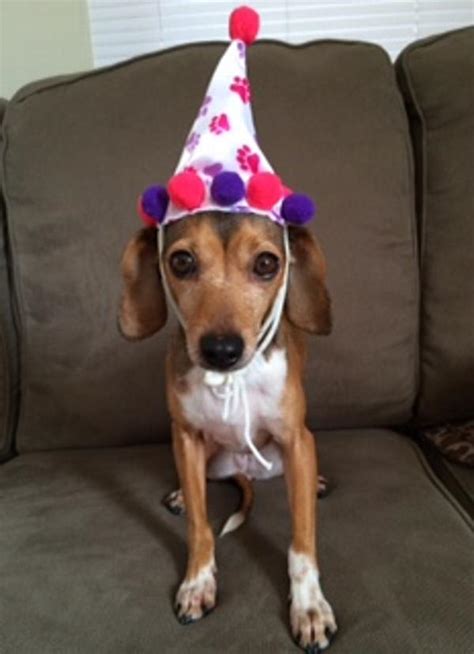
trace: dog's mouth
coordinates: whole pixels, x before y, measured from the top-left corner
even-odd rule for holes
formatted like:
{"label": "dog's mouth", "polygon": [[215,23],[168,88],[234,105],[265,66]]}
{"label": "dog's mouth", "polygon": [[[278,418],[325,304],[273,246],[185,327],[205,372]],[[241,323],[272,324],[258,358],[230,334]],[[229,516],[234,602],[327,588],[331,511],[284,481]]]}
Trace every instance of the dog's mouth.
{"label": "dog's mouth", "polygon": [[208,363],[199,357],[197,364],[201,368],[207,371],[225,374],[235,372],[243,368],[248,364],[248,360],[242,360],[232,365],[224,367],[217,366],[213,366]]}

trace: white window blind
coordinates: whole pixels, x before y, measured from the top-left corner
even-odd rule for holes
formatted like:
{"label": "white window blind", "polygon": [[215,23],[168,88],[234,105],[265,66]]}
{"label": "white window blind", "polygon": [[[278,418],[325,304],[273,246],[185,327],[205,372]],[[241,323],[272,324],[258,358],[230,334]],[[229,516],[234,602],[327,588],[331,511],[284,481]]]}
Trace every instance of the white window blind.
{"label": "white window blind", "polygon": [[[393,59],[409,43],[419,38],[471,24],[474,20],[474,0],[264,0],[254,0],[248,3],[260,12],[262,27],[260,37],[283,40],[292,43],[301,43],[309,40],[327,38],[361,40],[377,43],[385,48]],[[95,66],[108,65],[140,54],[190,42],[227,39],[227,24],[230,11],[241,3],[237,0],[216,0],[212,2],[204,0],[88,0],[91,35]]]}

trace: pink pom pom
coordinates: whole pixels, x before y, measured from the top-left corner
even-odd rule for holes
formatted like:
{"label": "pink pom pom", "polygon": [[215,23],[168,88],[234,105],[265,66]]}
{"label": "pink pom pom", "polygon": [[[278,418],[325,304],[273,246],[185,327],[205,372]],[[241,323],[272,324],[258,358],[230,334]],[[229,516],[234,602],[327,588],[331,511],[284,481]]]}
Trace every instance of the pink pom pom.
{"label": "pink pom pom", "polygon": [[157,227],[158,224],[157,221],[148,216],[143,209],[141,194],[137,199],[137,203],[136,208],[139,216],[143,222],[147,227]]}
{"label": "pink pom pom", "polygon": [[283,186],[281,180],[276,174],[265,172],[254,174],[249,181],[247,189],[247,198],[250,205],[256,208],[264,210],[269,210],[283,197]]}
{"label": "pink pom pom", "polygon": [[229,24],[229,31],[232,40],[238,39],[250,46],[256,39],[260,25],[260,18],[258,13],[253,9],[245,5],[234,10],[231,14]]}
{"label": "pink pom pom", "polygon": [[168,191],[171,201],[179,208],[191,211],[200,207],[204,201],[205,195],[205,187],[204,183],[196,172],[187,170],[172,177],[168,184]]}

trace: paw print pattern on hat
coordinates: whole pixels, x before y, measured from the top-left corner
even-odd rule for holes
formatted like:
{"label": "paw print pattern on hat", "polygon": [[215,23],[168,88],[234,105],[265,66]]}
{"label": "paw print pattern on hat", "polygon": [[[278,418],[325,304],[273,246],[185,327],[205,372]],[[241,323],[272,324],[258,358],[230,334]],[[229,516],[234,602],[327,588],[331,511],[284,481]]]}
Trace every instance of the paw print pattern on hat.
{"label": "paw print pattern on hat", "polygon": [[229,121],[227,114],[224,113],[219,115],[212,118],[210,125],[210,131],[217,135],[230,130],[230,126]]}
{"label": "paw print pattern on hat", "polygon": [[230,90],[231,90],[239,95],[241,99],[245,104],[250,102],[251,98],[251,93],[250,84],[247,78],[242,78],[235,75],[233,82],[230,86]]}
{"label": "paw print pattern on hat", "polygon": [[255,173],[259,172],[260,158],[258,154],[252,151],[248,145],[245,145],[237,150],[237,161],[241,170],[248,171]]}

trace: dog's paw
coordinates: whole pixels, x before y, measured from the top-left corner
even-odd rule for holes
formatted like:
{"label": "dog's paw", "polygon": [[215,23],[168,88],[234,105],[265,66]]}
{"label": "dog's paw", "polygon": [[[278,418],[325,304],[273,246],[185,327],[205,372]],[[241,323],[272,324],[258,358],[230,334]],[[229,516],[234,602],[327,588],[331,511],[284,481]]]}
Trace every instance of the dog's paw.
{"label": "dog's paw", "polygon": [[329,646],[332,636],[336,633],[337,628],[333,612],[328,602],[323,598],[313,602],[311,608],[306,608],[296,607],[292,601],[290,608],[290,622],[292,635],[296,643],[309,654],[317,654],[325,650]]}
{"label": "dog's paw", "polygon": [[188,624],[196,621],[205,616],[213,610],[216,604],[216,597],[217,587],[215,573],[215,568],[213,564],[209,564],[201,569],[201,571],[193,579],[185,579],[180,586],[177,593],[175,603],[175,610],[178,620],[182,624]]}
{"label": "dog's paw", "polygon": [[332,489],[332,485],[326,477],[322,475],[318,475],[317,486],[317,496],[321,499],[325,497],[330,493]]}
{"label": "dog's paw", "polygon": [[169,511],[175,515],[181,515],[185,513],[185,505],[183,492],[180,488],[176,490],[169,493],[163,498],[162,503]]}
{"label": "dog's paw", "polygon": [[319,582],[319,574],[312,560],[304,554],[295,553],[290,549],[289,560],[290,584],[290,623],[292,635],[296,643],[309,654],[316,654],[323,651],[329,646],[331,637],[338,631],[332,608],[324,597]]}

